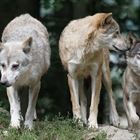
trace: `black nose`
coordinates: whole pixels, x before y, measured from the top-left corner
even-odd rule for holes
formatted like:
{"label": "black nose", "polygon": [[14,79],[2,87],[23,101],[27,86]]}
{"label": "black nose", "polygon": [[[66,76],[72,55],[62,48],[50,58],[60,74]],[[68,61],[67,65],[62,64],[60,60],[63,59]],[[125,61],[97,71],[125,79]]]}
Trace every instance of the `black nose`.
{"label": "black nose", "polygon": [[132,48],[129,46],[128,49],[129,50]]}
{"label": "black nose", "polygon": [[8,82],[9,81],[0,81],[0,84],[6,86]]}

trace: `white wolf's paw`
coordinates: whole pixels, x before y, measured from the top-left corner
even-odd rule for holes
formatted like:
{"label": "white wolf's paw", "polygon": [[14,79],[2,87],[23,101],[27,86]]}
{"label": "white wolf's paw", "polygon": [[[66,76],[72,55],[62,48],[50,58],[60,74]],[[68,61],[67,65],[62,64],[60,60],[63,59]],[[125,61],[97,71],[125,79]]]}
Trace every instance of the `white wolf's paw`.
{"label": "white wolf's paw", "polygon": [[138,124],[139,120],[139,119],[138,115],[134,114],[133,114],[131,118],[131,119],[133,123],[134,124]]}
{"label": "white wolf's paw", "polygon": [[10,126],[14,128],[20,128],[20,121],[11,121]]}
{"label": "white wolf's paw", "polygon": [[117,113],[110,113],[110,124],[113,124],[113,126],[119,127],[120,123],[120,121],[119,117]]}
{"label": "white wolf's paw", "polygon": [[83,124],[87,124],[87,119],[82,119]]}
{"label": "white wolf's paw", "polygon": [[30,131],[33,127],[33,121],[25,121],[24,125],[25,127],[30,129]]}
{"label": "white wolf's paw", "polygon": [[88,122],[88,129],[91,129],[98,128],[98,126],[97,122],[93,121],[89,121],[91,122]]}

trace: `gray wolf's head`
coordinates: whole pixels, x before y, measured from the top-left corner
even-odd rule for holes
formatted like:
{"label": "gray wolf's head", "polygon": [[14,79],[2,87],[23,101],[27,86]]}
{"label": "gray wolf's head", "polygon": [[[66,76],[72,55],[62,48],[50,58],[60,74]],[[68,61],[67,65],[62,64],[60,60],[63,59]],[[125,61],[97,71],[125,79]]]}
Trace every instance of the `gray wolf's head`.
{"label": "gray wolf's head", "polygon": [[140,71],[140,39],[139,39],[131,32],[130,31],[127,35],[126,39],[127,37],[127,40],[126,41],[129,47],[130,45],[131,49],[131,51],[130,49],[127,53],[127,62],[132,68],[133,69],[137,70],[136,69],[138,70],[136,71]]}
{"label": "gray wolf's head", "polygon": [[23,42],[14,42],[16,41],[4,43],[0,43],[0,62],[1,78],[0,83],[8,87],[14,84],[19,78],[21,76],[26,72],[29,66],[30,59],[31,59],[29,55],[32,41],[32,39],[31,37],[29,38]]}
{"label": "gray wolf's head", "polygon": [[[103,13],[99,13],[95,15],[96,23],[96,30],[93,28],[94,29],[90,28],[91,29],[92,29],[89,33],[89,39],[91,35],[95,35],[94,36],[95,39],[96,37],[96,42],[94,42],[101,45],[101,46],[109,48],[111,50],[117,51],[118,52],[122,52],[126,51],[130,49],[129,45],[128,47],[125,41],[120,34],[120,31],[119,26],[116,21],[112,18],[112,13],[107,13],[109,14]],[[95,32],[93,31],[95,30]],[[91,34],[90,33],[91,31]]]}

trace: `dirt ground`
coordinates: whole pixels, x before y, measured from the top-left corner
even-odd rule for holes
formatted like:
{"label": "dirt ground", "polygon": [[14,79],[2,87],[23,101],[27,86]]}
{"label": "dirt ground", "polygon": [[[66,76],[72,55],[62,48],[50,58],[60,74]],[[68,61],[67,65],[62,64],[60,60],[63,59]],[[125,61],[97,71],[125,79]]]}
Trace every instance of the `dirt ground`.
{"label": "dirt ground", "polygon": [[[128,129],[117,128],[113,126],[105,125],[101,125],[103,126],[99,126],[99,128],[98,132],[94,132],[90,133],[83,138],[83,140],[89,140],[93,139],[94,140],[95,137],[100,134],[104,132],[107,134],[107,140],[140,140],[140,138],[138,138],[138,134],[137,134],[133,132],[133,133],[127,130]],[[105,140],[104,137],[103,140]]]}
{"label": "dirt ground", "polygon": [[101,125],[99,125],[99,131],[90,133],[84,137],[84,140],[89,140],[93,139],[94,140],[95,137],[101,133],[105,132],[107,135],[107,140],[140,140],[140,131],[133,131],[133,132],[128,130],[127,125],[127,121],[125,116],[121,116],[123,117],[120,117],[120,127],[118,128],[107,124]]}
{"label": "dirt ground", "polygon": [[128,124],[127,126],[127,120],[125,114],[124,116],[120,116],[120,128],[115,128],[117,127],[107,125],[103,125],[99,127],[100,129],[105,131],[107,134],[109,138],[107,139],[112,140],[140,140],[140,136],[139,131],[135,132],[137,131],[133,131],[133,132],[128,130],[127,128]]}
{"label": "dirt ground", "polygon": [[135,133],[131,133],[131,132],[125,129],[120,129],[113,126],[101,126],[100,129],[105,131],[107,134],[109,140],[139,140],[136,138],[136,134]]}

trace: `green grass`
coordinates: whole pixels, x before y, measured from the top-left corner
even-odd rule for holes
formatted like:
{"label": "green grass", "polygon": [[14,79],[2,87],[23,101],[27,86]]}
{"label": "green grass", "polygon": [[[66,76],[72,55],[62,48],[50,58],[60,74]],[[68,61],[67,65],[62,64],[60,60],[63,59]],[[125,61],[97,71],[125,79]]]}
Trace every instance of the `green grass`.
{"label": "green grass", "polygon": [[[107,136],[105,132],[98,132],[98,130],[90,130],[85,126],[86,127],[82,127],[75,123],[73,123],[73,119],[72,119],[68,117],[65,118],[61,116],[60,115],[55,117],[52,121],[49,121],[47,116],[43,121],[35,121],[33,130],[30,131],[29,129],[23,127],[23,122],[20,129],[16,129],[9,127],[10,117],[5,115],[5,114],[0,112],[0,140],[83,140],[87,140],[87,139],[85,139],[86,135],[87,135],[94,132],[97,133],[95,132],[99,133],[96,135],[95,140],[106,140],[107,138]],[[93,140],[93,139],[93,138],[89,139],[88,140]]]}

